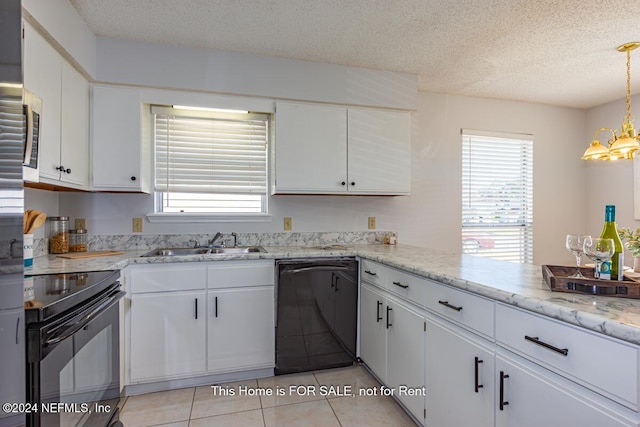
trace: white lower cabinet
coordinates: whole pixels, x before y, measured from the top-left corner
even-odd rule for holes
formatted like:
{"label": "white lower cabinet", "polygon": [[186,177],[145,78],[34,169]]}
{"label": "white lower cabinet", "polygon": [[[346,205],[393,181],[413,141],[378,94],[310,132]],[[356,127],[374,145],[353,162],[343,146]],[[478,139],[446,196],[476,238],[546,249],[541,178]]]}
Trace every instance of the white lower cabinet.
{"label": "white lower cabinet", "polygon": [[425,371],[426,385],[428,392],[426,400],[426,424],[430,427],[463,426],[479,426],[486,427],[494,425],[494,391],[495,387],[494,376],[494,368],[495,352],[493,343],[479,338],[468,332],[447,323],[427,318],[426,329]]}
{"label": "white lower cabinet", "polygon": [[399,401],[419,420],[424,420],[425,397],[424,372],[424,317],[406,304],[363,282],[361,289],[361,339],[360,355],[366,364],[387,387],[391,389]]}
{"label": "white lower cabinet", "polygon": [[263,368],[274,368],[274,264],[272,260],[240,261],[203,262],[147,265],[134,265],[126,268],[124,277],[130,303],[125,315],[126,369],[125,382],[129,385],[191,378],[222,373],[239,372]]}
{"label": "white lower cabinet", "polygon": [[208,292],[208,369],[210,373],[226,372],[236,370],[240,368],[253,368],[272,367],[274,363],[274,307],[272,303],[274,298],[273,287],[256,288],[222,289]]}
{"label": "white lower cabinet", "polygon": [[[497,402],[496,411],[496,427],[564,427],[569,426],[604,427],[638,426],[638,414],[616,405],[598,395],[517,356],[499,350],[496,359]],[[597,369],[599,361],[594,361],[593,368]]]}
{"label": "white lower cabinet", "polygon": [[204,289],[199,291],[163,292],[140,294],[133,295],[131,299],[131,354],[130,365],[132,381],[155,380],[204,374],[206,370],[205,349],[205,309],[206,294]]}

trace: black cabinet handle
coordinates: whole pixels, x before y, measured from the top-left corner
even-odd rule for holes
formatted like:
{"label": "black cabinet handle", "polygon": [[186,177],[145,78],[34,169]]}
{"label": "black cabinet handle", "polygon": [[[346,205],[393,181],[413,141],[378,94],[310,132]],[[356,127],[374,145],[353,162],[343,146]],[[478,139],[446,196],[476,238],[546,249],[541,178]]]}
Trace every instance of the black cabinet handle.
{"label": "black cabinet handle", "polygon": [[342,186],[345,186],[346,184],[345,180],[344,182],[343,180],[341,183]]}
{"label": "black cabinet handle", "polygon": [[351,184],[350,182],[351,186],[355,186],[355,182],[351,182]]}
{"label": "black cabinet handle", "polygon": [[564,355],[562,356],[567,356],[568,354],[568,349],[566,348],[562,349],[554,346],[550,344],[540,341],[538,337],[534,337],[528,336],[525,335],[525,340],[527,340],[557,353]]}
{"label": "black cabinet handle", "polygon": [[218,298],[216,295],[215,299],[214,308],[215,312],[214,312],[216,319],[218,316]]}
{"label": "black cabinet handle", "polygon": [[475,388],[474,386],[475,392],[476,393],[478,393],[480,388],[483,388],[483,385],[479,384],[479,364],[483,363],[483,360],[482,360],[477,357],[475,357],[475,371],[474,375],[475,377],[474,382]]}
{"label": "black cabinet handle", "polygon": [[457,311],[461,311],[463,307],[459,306],[455,306],[448,303],[450,302],[446,301],[439,300],[438,303],[452,309]]}
{"label": "black cabinet handle", "polygon": [[195,319],[198,319],[198,300],[196,297],[195,302]]}
{"label": "black cabinet handle", "polygon": [[334,287],[335,292],[338,292],[339,291],[338,284],[339,276],[335,275],[335,289]]}
{"label": "black cabinet handle", "polygon": [[15,336],[16,340],[16,344],[19,345],[20,329],[20,317],[17,318],[16,330],[16,334]]}
{"label": "black cabinet handle", "polygon": [[377,323],[381,321],[379,320],[382,320],[382,316],[380,314],[380,307],[382,306],[382,302],[381,301],[377,301],[377,310],[376,319]]}
{"label": "black cabinet handle", "polygon": [[392,283],[395,285],[405,289],[409,287],[408,285],[404,285],[399,282],[393,281]]}
{"label": "black cabinet handle", "polygon": [[131,176],[130,180],[132,181],[136,181],[137,178],[135,176]]}
{"label": "black cabinet handle", "polygon": [[60,171],[64,173],[71,173],[71,169],[70,168],[66,168],[62,165],[58,166],[60,167],[55,168],[55,169]]}
{"label": "black cabinet handle", "polygon": [[502,371],[500,371],[499,395],[499,407],[500,411],[504,411],[504,406],[508,405],[509,403],[508,401],[504,401],[504,379],[509,378],[509,375],[506,374]]}
{"label": "black cabinet handle", "polygon": [[376,276],[378,275],[374,272],[370,272],[372,271],[365,270],[364,272],[372,276]]}
{"label": "black cabinet handle", "polygon": [[389,322],[390,317],[389,314],[389,312],[393,310],[392,309],[391,307],[387,306],[386,311],[386,318],[387,316],[386,323],[386,327],[388,330],[388,328],[393,325]]}

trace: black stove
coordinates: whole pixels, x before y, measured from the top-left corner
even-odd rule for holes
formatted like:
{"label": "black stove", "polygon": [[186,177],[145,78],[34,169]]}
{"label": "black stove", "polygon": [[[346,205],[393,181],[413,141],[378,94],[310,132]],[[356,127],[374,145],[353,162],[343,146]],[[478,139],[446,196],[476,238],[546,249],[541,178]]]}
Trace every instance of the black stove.
{"label": "black stove", "polygon": [[25,276],[25,294],[24,298],[25,320],[26,324],[47,321],[103,293],[119,279],[119,271],[108,270],[102,271],[67,273]]}
{"label": "black stove", "polygon": [[29,276],[25,277],[24,301],[26,332],[26,372],[27,402],[38,410],[28,413],[26,419],[28,427],[104,427],[123,426],[119,420],[120,379],[119,370],[119,301],[124,295],[119,282],[120,271],[95,271]]}

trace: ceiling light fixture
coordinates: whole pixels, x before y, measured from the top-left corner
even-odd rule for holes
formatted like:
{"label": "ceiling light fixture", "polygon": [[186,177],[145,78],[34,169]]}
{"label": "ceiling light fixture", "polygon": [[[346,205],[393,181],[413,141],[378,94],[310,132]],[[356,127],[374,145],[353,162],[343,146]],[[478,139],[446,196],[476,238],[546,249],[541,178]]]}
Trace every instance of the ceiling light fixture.
{"label": "ceiling light fixture", "polygon": [[[630,52],[640,46],[640,42],[631,42],[621,45],[616,49],[620,52],[626,52],[627,58],[627,84],[626,107],[626,114],[618,134],[612,128],[600,128],[594,133],[594,137],[589,147],[584,153],[581,159],[586,160],[616,160],[621,158],[632,159],[635,157],[636,151],[640,150],[640,144],[632,123],[632,119],[630,111],[630,96],[631,98],[630,83],[631,78],[630,69]],[[608,147],[603,146],[597,138],[598,134],[605,130],[611,132],[612,135],[608,142]]]}

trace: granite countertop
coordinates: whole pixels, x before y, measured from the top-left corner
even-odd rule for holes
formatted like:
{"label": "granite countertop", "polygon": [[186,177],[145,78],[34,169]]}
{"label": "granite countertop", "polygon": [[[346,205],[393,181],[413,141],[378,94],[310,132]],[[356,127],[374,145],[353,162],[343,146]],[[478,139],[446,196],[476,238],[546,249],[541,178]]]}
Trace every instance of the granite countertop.
{"label": "granite countertop", "polygon": [[543,279],[540,266],[513,263],[404,245],[393,246],[385,245],[353,245],[342,248],[310,246],[267,246],[264,253],[139,258],[146,250],[125,251],[123,255],[71,260],[48,255],[34,258],[34,267],[25,268],[25,275],[117,269],[122,269],[128,265],[139,264],[249,259],[274,259],[312,257],[357,256],[375,261],[413,273],[502,302],[528,310],[636,344],[640,344],[640,299],[594,296],[551,291]]}

